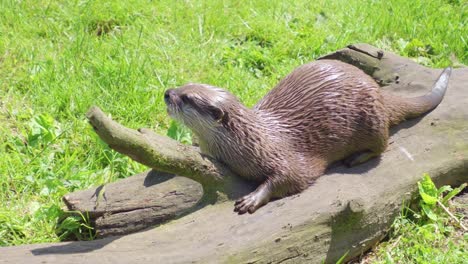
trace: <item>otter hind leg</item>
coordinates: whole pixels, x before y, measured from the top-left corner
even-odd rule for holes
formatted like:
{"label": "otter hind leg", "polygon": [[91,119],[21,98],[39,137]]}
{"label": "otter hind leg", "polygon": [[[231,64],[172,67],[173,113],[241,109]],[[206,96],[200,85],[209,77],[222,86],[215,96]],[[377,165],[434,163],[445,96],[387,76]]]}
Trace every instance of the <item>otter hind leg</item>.
{"label": "otter hind leg", "polygon": [[388,130],[386,130],[381,133],[376,135],[373,141],[368,142],[372,142],[369,148],[359,152],[355,153],[348,157],[343,160],[344,164],[349,167],[353,167],[364,163],[373,158],[377,157],[384,152],[388,145]]}
{"label": "otter hind leg", "polygon": [[353,167],[364,163],[371,159],[380,155],[381,154],[380,152],[378,153],[371,151],[366,151],[362,152],[359,152],[354,154],[343,160],[343,163],[348,167]]}

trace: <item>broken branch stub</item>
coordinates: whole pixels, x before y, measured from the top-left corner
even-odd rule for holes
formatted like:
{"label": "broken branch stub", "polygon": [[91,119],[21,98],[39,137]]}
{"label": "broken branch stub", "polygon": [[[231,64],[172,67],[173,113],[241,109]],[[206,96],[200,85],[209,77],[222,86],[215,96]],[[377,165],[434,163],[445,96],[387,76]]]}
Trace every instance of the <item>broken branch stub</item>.
{"label": "broken branch stub", "polygon": [[113,149],[129,157],[138,162],[156,170],[183,176],[187,177],[202,184],[205,190],[215,190],[225,193],[229,196],[233,195],[239,187],[245,187],[249,185],[237,177],[227,168],[221,163],[201,153],[195,147],[182,144],[170,138],[163,136],[157,134],[148,129],[144,129],[134,130],[126,127],[114,121],[97,107],[93,106],[89,110],[86,115],[90,123],[99,137]]}
{"label": "broken branch stub", "polygon": [[[133,130],[114,121],[97,107],[93,105],[87,113],[87,118],[100,138],[113,149],[153,169],[153,170],[135,175],[119,181],[83,191],[79,191],[65,195],[62,199],[67,206],[68,210],[81,212],[88,215],[98,237],[126,234],[138,231],[148,227],[163,223],[207,204],[224,200],[224,196],[233,199],[245,194],[252,190],[254,186],[235,176],[225,167],[220,163],[200,153],[196,147],[184,145],[172,139],[157,134],[148,129]],[[173,177],[179,175],[186,177]]]}

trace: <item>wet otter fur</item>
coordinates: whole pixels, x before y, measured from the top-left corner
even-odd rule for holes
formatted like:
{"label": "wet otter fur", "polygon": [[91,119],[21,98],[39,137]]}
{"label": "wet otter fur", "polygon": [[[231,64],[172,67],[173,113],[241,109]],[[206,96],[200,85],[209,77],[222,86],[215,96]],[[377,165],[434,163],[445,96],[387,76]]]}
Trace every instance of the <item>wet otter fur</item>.
{"label": "wet otter fur", "polygon": [[412,98],[404,98],[382,91],[372,78],[356,67],[336,60],[319,60],[298,67],[284,79],[251,109],[247,108],[232,94],[222,89],[204,84],[188,84],[176,89],[166,90],[165,97],[169,115],[189,127],[199,139],[202,152],[224,163],[239,176],[261,183],[256,190],[236,201],[234,210],[240,214],[254,212],[273,198],[279,198],[303,191],[321,175],[331,163],[346,158],[349,165],[356,165],[382,153],[387,147],[389,135],[389,127],[397,124],[406,119],[417,117],[435,108],[441,101],[447,89],[451,68],[445,69],[428,95]]}

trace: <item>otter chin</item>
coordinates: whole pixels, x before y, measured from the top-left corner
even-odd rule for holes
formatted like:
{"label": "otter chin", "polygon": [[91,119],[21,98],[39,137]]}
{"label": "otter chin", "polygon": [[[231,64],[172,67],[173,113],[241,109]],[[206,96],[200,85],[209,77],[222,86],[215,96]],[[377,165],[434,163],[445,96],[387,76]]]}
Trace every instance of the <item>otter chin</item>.
{"label": "otter chin", "polygon": [[349,166],[357,165],[381,154],[387,147],[389,135],[389,127],[411,118],[417,117],[435,108],[441,101],[447,89],[451,68],[445,69],[428,94],[412,98],[403,98],[380,90],[378,85],[372,78],[356,67],[339,61],[331,60],[320,60],[300,66],[287,76],[252,108],[248,108],[241,103],[236,96],[223,89],[205,84],[187,84],[179,88],[166,90],[164,97],[169,115],[189,127],[198,138],[201,152],[224,163],[239,176],[258,183],[256,190],[236,201],[234,210],[240,214],[251,213],[275,198],[280,198],[303,191],[325,172],[326,168],[333,162],[344,159]]}

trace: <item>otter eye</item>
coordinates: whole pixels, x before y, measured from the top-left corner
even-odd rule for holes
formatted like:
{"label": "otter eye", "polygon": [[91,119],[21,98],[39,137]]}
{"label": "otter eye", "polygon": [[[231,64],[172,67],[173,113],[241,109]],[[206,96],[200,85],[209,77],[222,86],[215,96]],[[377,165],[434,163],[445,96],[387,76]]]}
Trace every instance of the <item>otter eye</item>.
{"label": "otter eye", "polygon": [[182,95],[180,96],[181,100],[185,103],[189,103],[191,102],[191,98],[188,96],[184,94],[185,95]]}
{"label": "otter eye", "polygon": [[219,123],[223,122],[223,121],[227,120],[227,113],[225,113],[222,109],[215,107],[211,107],[210,110],[212,116],[214,120],[215,120]]}

